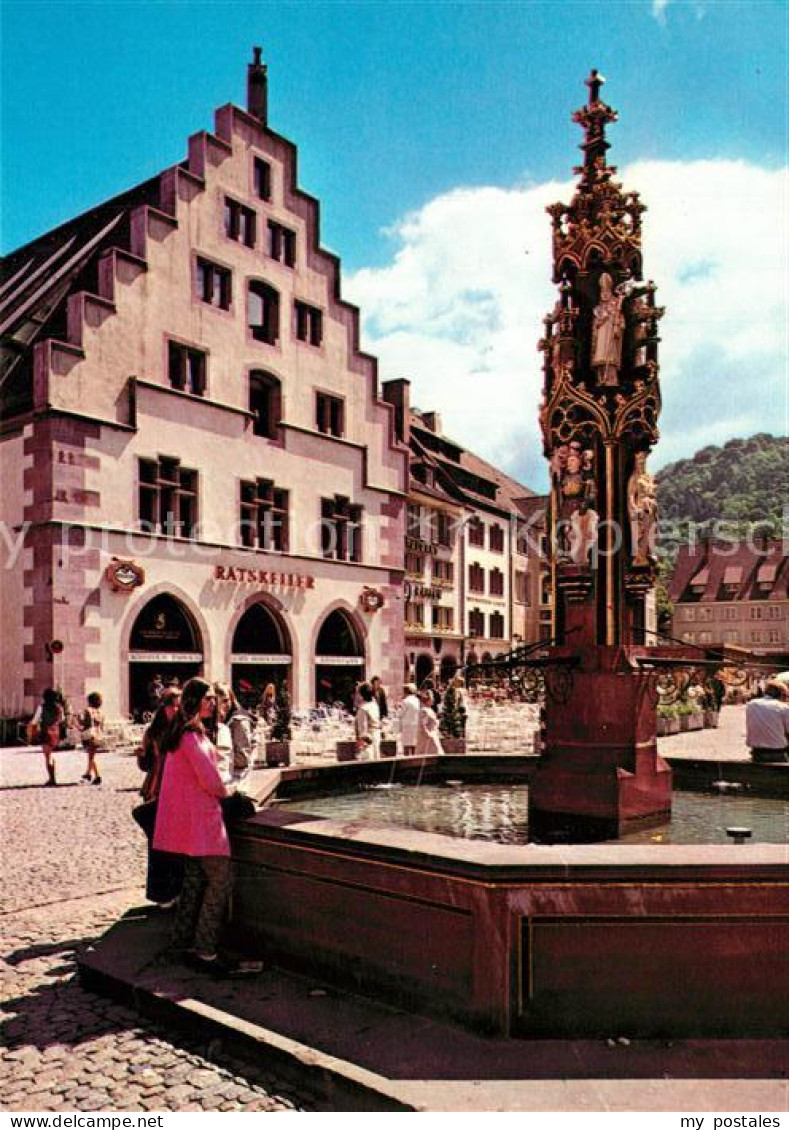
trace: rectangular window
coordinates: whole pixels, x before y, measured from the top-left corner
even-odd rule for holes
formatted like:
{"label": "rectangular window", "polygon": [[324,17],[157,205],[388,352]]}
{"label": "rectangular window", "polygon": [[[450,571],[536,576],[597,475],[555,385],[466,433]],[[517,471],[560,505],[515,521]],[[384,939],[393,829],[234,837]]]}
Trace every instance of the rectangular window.
{"label": "rectangular window", "polygon": [[420,555],[411,553],[407,553],[405,559],[405,568],[408,575],[420,578],[424,578],[424,558]]}
{"label": "rectangular window", "polygon": [[469,544],[475,546],[484,547],[485,533],[484,525],[478,518],[472,518],[468,524],[468,536]]}
{"label": "rectangular window", "polygon": [[454,579],[454,569],[453,562],[441,559],[435,559],[433,565],[433,576],[435,581],[445,584],[452,584]]}
{"label": "rectangular window", "polygon": [[432,622],[433,628],[442,631],[452,631],[454,620],[454,610],[449,607],[434,605],[432,609]]}
{"label": "rectangular window", "polygon": [[504,618],[502,614],[498,612],[492,612],[489,618],[489,624],[490,638],[495,639],[504,639]]}
{"label": "rectangular window", "polygon": [[271,167],[269,163],[261,158],[256,157],[254,160],[254,188],[256,196],[260,199],[267,201],[271,199]]}
{"label": "rectangular window", "polygon": [[419,505],[408,503],[407,508],[406,535],[412,538],[421,540],[421,509]]}
{"label": "rectangular window", "polygon": [[226,310],[230,308],[232,297],[231,272],[227,269],[202,258],[198,258],[196,262],[196,292],[201,301]]}
{"label": "rectangular window", "polygon": [[484,593],[485,589],[485,572],[482,566],[477,563],[473,563],[469,565],[469,590],[473,592]]}
{"label": "rectangular window", "polygon": [[322,341],[322,327],[323,315],[321,310],[299,300],[294,300],[295,328],[295,335],[297,339],[316,347],[320,346]]}
{"label": "rectangular window", "polygon": [[472,609],[469,615],[469,629],[470,635],[481,638],[485,636],[485,617],[483,612],[479,609]]}
{"label": "rectangular window", "polygon": [[268,220],[269,240],[269,254],[271,258],[283,263],[290,268],[295,267],[296,255],[296,233],[273,220]]}
{"label": "rectangular window", "polygon": [[226,236],[234,241],[242,243],[251,248],[255,246],[256,236],[256,214],[253,210],[226,196],[224,208],[224,224]]}
{"label": "rectangular window", "polygon": [[451,515],[443,511],[437,512],[437,528],[436,535],[438,544],[444,547],[451,547],[452,519]]}
{"label": "rectangular window", "polygon": [[416,627],[420,628],[424,626],[424,605],[415,603],[407,600],[405,607],[405,618],[406,626],[411,628]]}
{"label": "rectangular window", "polygon": [[522,571],[515,571],[515,598],[517,602],[524,604],[528,604],[528,576],[526,572]]}
{"label": "rectangular window", "polygon": [[266,551],[287,552],[289,540],[289,495],[287,491],[276,487],[274,483],[268,480],[259,479],[254,481],[242,481],[240,488],[240,540],[242,545]]}
{"label": "rectangular window", "polygon": [[491,569],[489,577],[489,593],[493,596],[504,596],[504,575],[502,571],[498,569]]}
{"label": "rectangular window", "polygon": [[206,385],[206,353],[173,341],[168,341],[168,376],[171,387],[181,391],[187,391],[193,395],[204,396]]}
{"label": "rectangular window", "polygon": [[171,457],[161,457],[156,460],[139,459],[138,497],[140,525],[147,532],[161,533],[177,537],[193,537],[198,520],[197,471],[182,468],[178,459]]}
{"label": "rectangular window", "polygon": [[329,559],[357,562],[362,561],[362,529],[363,507],[350,504],[348,497],[334,496],[332,499],[321,499],[321,532],[323,556]]}
{"label": "rectangular window", "polygon": [[318,392],[316,396],[316,424],[317,430],[324,434],[342,437],[344,433],[344,401],[340,398],[334,397],[327,394]]}
{"label": "rectangular window", "polygon": [[489,550],[496,552],[503,552],[504,548],[504,528],[498,525],[492,525],[489,529]]}

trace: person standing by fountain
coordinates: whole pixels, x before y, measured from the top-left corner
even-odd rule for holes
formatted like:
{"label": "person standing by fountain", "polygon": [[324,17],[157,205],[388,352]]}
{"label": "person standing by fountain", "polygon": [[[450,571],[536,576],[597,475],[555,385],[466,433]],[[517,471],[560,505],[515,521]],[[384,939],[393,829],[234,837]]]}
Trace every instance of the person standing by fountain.
{"label": "person standing by fountain", "polygon": [[399,719],[400,734],[403,747],[403,752],[406,757],[415,755],[419,731],[420,704],[415,684],[409,683],[404,686],[405,696],[401,703]]}
{"label": "person standing by fountain", "polygon": [[179,689],[166,688],[160,698],[158,707],[143,736],[142,747],[137,758],[139,768],[146,773],[141,790],[141,795],[145,804],[132,814],[140,825],[147,839],[148,853],[146,884],[146,897],[164,909],[174,905],[183,884],[183,863],[180,856],[155,850],[152,843],[156,818],[156,807],[152,802],[158,802],[164,768],[165,754],[162,749],[164,738],[177,714],[181,693]]}
{"label": "person standing by fountain", "polygon": [[217,752],[207,737],[206,727],[216,712],[216,697],[209,683],[199,677],[185,683],[177,715],[163,743],[163,751],[166,755],[153,842],[155,850],[184,856],[184,880],[174,928],[173,948],[186,951],[186,963],[199,971],[220,975],[235,972],[233,966],[219,957],[218,944],[231,893],[230,843],[223,818],[221,800],[229,794],[217,767]]}
{"label": "person standing by fountain", "polygon": [[357,752],[365,759],[379,760],[380,756],[381,728],[381,718],[378,704],[375,699],[372,687],[366,682],[358,685],[358,692],[360,703],[357,709],[354,720],[357,744]]}
{"label": "person standing by fountain", "polygon": [[419,695],[420,704],[419,721],[419,726],[416,749],[416,756],[424,756],[439,755],[444,753],[440,738],[438,717],[433,706],[433,692],[429,689],[423,689]]}
{"label": "person standing by fountain", "polygon": [[784,700],[785,688],[779,682],[768,682],[764,690],[764,696],[753,699],[746,705],[746,743],[750,748],[752,761],[759,763],[780,762],[789,761],[789,706]]}

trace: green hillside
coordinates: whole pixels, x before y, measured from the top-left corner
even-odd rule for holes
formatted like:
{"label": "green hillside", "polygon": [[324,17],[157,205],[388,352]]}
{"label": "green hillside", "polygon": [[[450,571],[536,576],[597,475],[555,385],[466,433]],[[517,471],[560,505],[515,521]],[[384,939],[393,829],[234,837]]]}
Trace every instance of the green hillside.
{"label": "green hillside", "polygon": [[[758,524],[763,531],[774,536],[780,536],[783,507],[789,506],[789,438],[760,433],[748,439],[731,439],[723,447],[711,446],[703,448],[692,457],[668,465],[655,475],[659,499],[661,525],[666,534],[663,547],[670,552],[671,544],[683,540],[689,524],[694,523],[708,531],[714,522],[722,523],[718,531],[728,536],[745,533],[750,523]],[[677,532],[665,529],[665,523],[677,524]]]}

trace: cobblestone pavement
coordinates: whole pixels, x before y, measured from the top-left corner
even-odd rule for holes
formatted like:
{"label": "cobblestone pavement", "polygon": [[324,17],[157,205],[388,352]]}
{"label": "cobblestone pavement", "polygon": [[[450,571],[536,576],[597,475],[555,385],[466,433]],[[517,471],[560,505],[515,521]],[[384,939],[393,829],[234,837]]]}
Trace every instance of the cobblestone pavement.
{"label": "cobblestone pavement", "polygon": [[682,757],[694,759],[725,761],[750,761],[750,754],[745,742],[745,705],[725,705],[719,714],[719,727],[705,729],[661,737],[658,742],[658,752],[665,757]]}
{"label": "cobblestone pavement", "polygon": [[0,830],[3,835],[0,985],[3,1045],[0,1055],[0,1109],[46,1111],[279,1111],[310,1108],[315,1104],[308,1094],[296,1094],[266,1075],[265,1069],[223,1056],[217,1046],[171,1042],[166,1033],[125,1007],[83,989],[76,979],[75,955],[129,908],[143,901],[144,841],[128,814],[138,799],[139,773],[132,757],[106,755],[101,787],[76,784],[84,768],[81,750],[58,754],[58,778],[64,785],[55,789],[40,787],[45,775],[41,753],[2,751],[0,758]]}

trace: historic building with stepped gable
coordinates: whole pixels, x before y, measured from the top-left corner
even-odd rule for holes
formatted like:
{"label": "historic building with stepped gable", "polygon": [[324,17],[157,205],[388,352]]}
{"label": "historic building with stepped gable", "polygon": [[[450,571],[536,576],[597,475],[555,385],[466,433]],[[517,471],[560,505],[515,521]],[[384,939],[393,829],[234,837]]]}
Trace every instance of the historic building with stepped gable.
{"label": "historic building with stepped gable", "polygon": [[216,111],[214,129],[190,137],[187,158],[161,174],[51,231],[5,258],[0,296],[3,344],[0,392],[3,549],[0,712],[6,718],[31,712],[45,686],[60,685],[76,709],[91,690],[101,690],[109,717],[147,709],[153,676],[229,678],[250,702],[268,682],[288,684],[296,708],[345,697],[355,680],[377,674],[398,692],[403,678],[403,564],[409,448],[394,433],[394,408],[379,395],[376,360],[360,351],[358,310],[340,298],[340,262],[319,245],[319,203],[297,187],[296,148],[268,127],[266,69],[257,50],[248,71],[247,109],[228,104]]}

